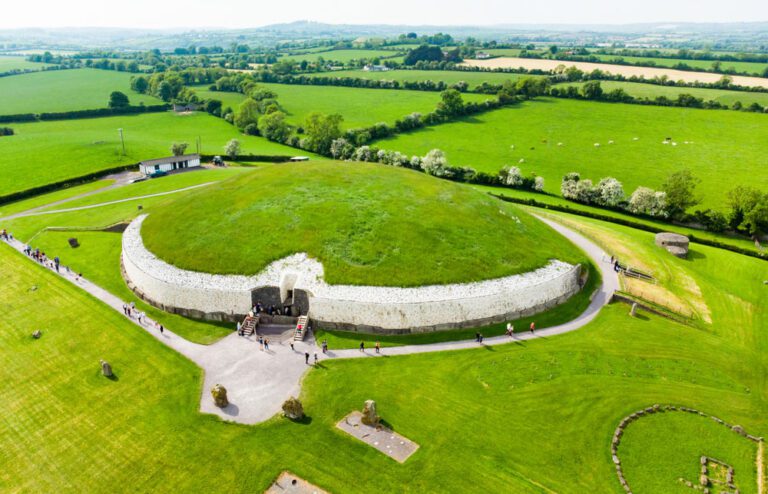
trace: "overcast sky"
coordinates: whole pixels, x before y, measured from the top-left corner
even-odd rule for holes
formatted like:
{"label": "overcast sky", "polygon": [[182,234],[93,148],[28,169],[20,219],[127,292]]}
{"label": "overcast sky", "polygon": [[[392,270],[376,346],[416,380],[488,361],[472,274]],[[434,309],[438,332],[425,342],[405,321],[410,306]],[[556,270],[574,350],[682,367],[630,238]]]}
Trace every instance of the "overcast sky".
{"label": "overcast sky", "polygon": [[477,25],[522,23],[611,24],[645,22],[728,22],[768,20],[768,0],[731,0],[725,3],[708,0],[548,0],[544,1],[490,0],[459,1],[455,0],[334,0],[330,1],[316,0],[137,0],[110,2],[102,0],[55,0],[15,1],[3,0],[0,9],[0,28],[41,27],[76,27],[80,26],[160,28],[229,27],[233,28],[256,27],[268,24],[306,19],[320,22],[360,24],[451,25]]}

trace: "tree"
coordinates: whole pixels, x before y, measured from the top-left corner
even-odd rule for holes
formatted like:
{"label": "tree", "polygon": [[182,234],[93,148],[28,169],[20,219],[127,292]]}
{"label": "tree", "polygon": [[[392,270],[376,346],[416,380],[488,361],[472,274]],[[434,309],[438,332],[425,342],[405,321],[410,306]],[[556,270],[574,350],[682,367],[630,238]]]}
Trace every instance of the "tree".
{"label": "tree", "polygon": [[768,192],[761,192],[758,188],[743,186],[739,186],[728,193],[728,200],[730,208],[729,221],[730,226],[735,229],[752,235],[756,235],[768,232]]}
{"label": "tree", "polygon": [[220,100],[212,99],[205,102],[205,110],[206,112],[217,116],[221,114],[222,103]]}
{"label": "tree", "polygon": [[606,177],[601,179],[597,186],[597,194],[598,200],[601,205],[612,207],[617,207],[625,198],[625,194],[621,182],[611,177]]}
{"label": "tree", "polygon": [[443,60],[443,52],[438,46],[421,45],[419,47],[409,51],[404,60],[405,65],[415,65],[418,61],[438,62]]}
{"label": "tree", "polygon": [[449,89],[441,93],[441,100],[438,104],[437,109],[437,114],[445,116],[455,116],[463,114],[464,110],[464,103],[460,92],[455,89]]}
{"label": "tree", "polygon": [[555,45],[551,45],[549,48],[549,52],[553,55],[555,55],[558,51],[558,47]]}
{"label": "tree", "polygon": [[341,136],[341,131],[340,126],[343,120],[342,116],[338,114],[325,115],[318,112],[312,112],[305,118],[304,130],[307,136],[307,142],[310,149],[322,154],[327,155],[330,151],[330,147],[333,141]]}
{"label": "tree", "polygon": [[577,196],[577,189],[576,191],[577,184],[580,180],[580,174],[576,172],[570,172],[563,177],[561,184],[561,195],[566,199],[575,200]]}
{"label": "tree", "polygon": [[290,134],[290,128],[285,120],[286,116],[284,112],[278,111],[259,117],[258,125],[258,129],[262,136],[270,140],[280,142],[284,142]]}
{"label": "tree", "polygon": [[522,175],[519,167],[513,166],[505,166],[500,170],[499,174],[499,178],[504,185],[513,186],[518,186],[522,185],[523,181]]}
{"label": "tree", "polygon": [[131,78],[131,89],[139,93],[146,93],[149,86],[149,84],[146,78],[141,76]]}
{"label": "tree", "polygon": [[118,91],[113,91],[110,95],[108,106],[113,109],[118,109],[125,108],[129,106],[129,100],[127,96],[123,93]]}
{"label": "tree", "polygon": [[666,192],[667,210],[670,217],[674,219],[682,219],[685,215],[688,209],[698,204],[700,201],[694,194],[694,190],[696,186],[700,181],[698,178],[694,177],[690,170],[686,169],[671,174],[661,188]]}
{"label": "tree", "polygon": [[446,169],[448,166],[448,162],[443,151],[439,149],[431,149],[421,161],[420,166],[427,174],[439,177],[446,175]]}
{"label": "tree", "polygon": [[174,157],[175,156],[180,156],[184,154],[189,144],[185,142],[179,143],[174,142],[171,147],[171,151]]}
{"label": "tree", "polygon": [[582,87],[581,91],[584,98],[593,100],[598,99],[602,96],[603,92],[601,85],[599,81],[587,81]]}
{"label": "tree", "polygon": [[257,124],[260,115],[258,103],[252,99],[248,98],[240,104],[234,118],[234,122],[237,127],[244,130],[249,124]]}
{"label": "tree", "polygon": [[628,205],[628,210],[635,214],[643,214],[658,217],[667,217],[666,206],[666,193],[659,191],[655,191],[646,187],[638,187],[630,197]]}
{"label": "tree", "polygon": [[235,139],[231,139],[226,145],[224,149],[226,155],[233,159],[237,158],[240,154],[241,148],[239,140]]}

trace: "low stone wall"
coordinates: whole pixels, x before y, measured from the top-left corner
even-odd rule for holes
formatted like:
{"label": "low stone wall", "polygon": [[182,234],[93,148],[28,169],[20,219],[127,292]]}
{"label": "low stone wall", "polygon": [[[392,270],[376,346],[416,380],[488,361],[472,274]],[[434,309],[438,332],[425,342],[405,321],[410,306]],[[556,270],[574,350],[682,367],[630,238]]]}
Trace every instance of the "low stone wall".
{"label": "low stone wall", "polygon": [[144,300],[167,311],[199,318],[234,321],[243,315],[253,303],[256,296],[289,289],[308,306],[308,314],[316,326],[348,330],[390,333],[423,332],[480,326],[535,314],[563,302],[579,290],[580,266],[553,260],[544,267],[531,272],[480,282],[428,286],[411,288],[329,285],[324,281],[322,264],[304,254],[295,254],[274,262],[255,276],[219,275],[182,270],[166,263],[147,250],[142,241],[140,231],[145,215],[135,219],[123,234],[122,266],[125,278],[131,288]]}

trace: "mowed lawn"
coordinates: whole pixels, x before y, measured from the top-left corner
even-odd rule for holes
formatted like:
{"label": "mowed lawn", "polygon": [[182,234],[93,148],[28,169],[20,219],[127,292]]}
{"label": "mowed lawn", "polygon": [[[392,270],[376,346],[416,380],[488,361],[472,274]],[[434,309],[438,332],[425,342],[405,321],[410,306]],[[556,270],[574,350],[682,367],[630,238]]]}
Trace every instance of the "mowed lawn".
{"label": "mowed lawn", "polygon": [[[11,124],[17,135],[2,138],[0,158],[0,195],[75,177],[120,165],[137,163],[142,160],[170,155],[170,147],[173,142],[189,142],[188,151],[195,152],[195,140],[200,136],[202,153],[223,155],[225,143],[234,138],[240,141],[243,154],[279,155],[292,156],[297,153],[294,149],[260,138],[240,134],[236,128],[219,118],[203,113],[184,115],[165,112],[141,115],[19,124]],[[122,156],[119,128],[123,130],[127,155]]]}
{"label": "mowed lawn", "polygon": [[[363,127],[382,122],[392,125],[395,121],[414,112],[425,114],[435,110],[440,99],[439,92],[355,88],[328,86],[317,86],[262,83],[258,85],[276,92],[278,102],[292,124],[301,125],[309,113],[318,112],[328,114],[337,113],[345,117],[342,125],[345,129]],[[245,97],[239,93],[208,91],[201,87],[196,89],[197,96],[222,100],[225,107],[229,106],[236,110]],[[472,94],[463,95],[465,101],[484,101],[495,96]]]}
{"label": "mowed lawn", "polygon": [[127,95],[131,104],[136,105],[143,103],[147,105],[162,104],[162,101],[154,97],[137,93],[130,90],[130,79],[133,74],[108,70],[88,69],[70,69],[40,72],[9,77],[0,78],[0,115],[28,113],[57,112],[91,109],[107,108],[111,91],[121,91]]}
{"label": "mowed lawn", "polygon": [[[659,402],[690,406],[743,426],[748,432],[763,437],[768,430],[766,374],[766,299],[762,282],[768,275],[765,262],[702,246],[689,261],[677,260],[697,282],[713,311],[714,324],[698,330],[646,314],[631,319],[626,305],[609,306],[588,326],[570,334],[520,344],[392,358],[328,361],[307,373],[300,397],[311,420],[299,425],[280,418],[253,427],[231,424],[197,413],[202,373],[195,366],[96,301],[0,244],[0,261],[5,268],[0,293],[5,315],[0,320],[0,368],[3,433],[0,437],[0,490],[7,492],[114,492],[130,485],[133,491],[214,492],[263,492],[280,472],[288,469],[330,492],[504,492],[617,493],[621,491],[610,456],[610,437],[619,421],[633,411]],[[654,494],[685,494],[678,477],[688,478],[702,454],[712,455],[735,466],[737,485],[744,494],[756,494],[756,471],[748,459],[754,450],[693,415],[645,417],[630,427],[621,446],[633,491]],[[421,447],[404,465],[337,431],[334,423],[368,399],[375,399],[386,422]],[[112,364],[118,379],[100,377],[98,360],[104,358]],[[30,452],[47,459],[45,469],[28,460]],[[44,332],[40,341],[29,336],[36,328]],[[638,234],[637,241],[649,242],[648,234]]]}
{"label": "mowed lawn", "polygon": [[[697,190],[703,199],[703,207],[725,208],[725,193],[737,185],[749,185],[763,189],[768,188],[768,172],[765,167],[765,157],[768,152],[768,119],[766,115],[739,112],[628,105],[542,98],[534,101],[379,141],[377,145],[383,148],[424,156],[432,148],[442,148],[452,166],[470,166],[493,174],[505,165],[518,165],[524,174],[537,173],[545,178],[547,191],[559,193],[562,175],[575,170],[596,183],[601,177],[612,176],[622,182],[628,195],[639,185],[658,188],[670,173],[689,167],[702,181]],[[666,137],[671,137],[676,146],[662,144]]]}
{"label": "mowed lawn", "polygon": [[524,75],[519,74],[490,72],[421,70],[391,70],[379,72],[372,72],[361,70],[346,70],[340,71],[315,73],[310,76],[317,77],[358,78],[362,79],[395,81],[404,82],[416,82],[425,81],[444,82],[450,85],[462,81],[467,83],[471,89],[484,82],[492,84],[502,84],[508,80],[516,80]]}
{"label": "mowed lawn", "polygon": [[[653,99],[662,96],[675,100],[681,94],[688,94],[706,101],[712,100],[729,106],[738,101],[745,107],[753,103],[757,103],[763,106],[768,106],[768,92],[760,92],[738,91],[703,88],[693,88],[669,86],[619,81],[599,81],[604,93],[617,89],[622,89],[628,94],[637,98],[646,98]],[[572,83],[557,84],[556,88],[564,88],[570,86],[581,87],[583,83]]]}

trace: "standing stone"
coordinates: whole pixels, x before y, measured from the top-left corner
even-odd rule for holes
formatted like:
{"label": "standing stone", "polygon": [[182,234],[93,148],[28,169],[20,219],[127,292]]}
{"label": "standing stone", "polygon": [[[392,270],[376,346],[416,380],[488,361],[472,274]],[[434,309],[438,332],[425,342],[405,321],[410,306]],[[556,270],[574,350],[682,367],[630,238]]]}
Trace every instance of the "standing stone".
{"label": "standing stone", "polygon": [[292,420],[300,420],[304,418],[304,412],[302,403],[295,397],[291,397],[283,403],[282,408],[284,416]]}
{"label": "standing stone", "polygon": [[228,406],[227,390],[220,384],[216,384],[211,390],[212,395],[216,406],[222,408]]}
{"label": "standing stone", "polygon": [[362,413],[362,423],[371,426],[376,426],[380,423],[380,418],[377,413],[376,408],[376,404],[374,400],[367,400],[364,405]]}
{"label": "standing stone", "polygon": [[37,330],[32,333],[32,337],[35,339],[39,339],[41,337],[42,333],[40,330]]}
{"label": "standing stone", "polygon": [[631,317],[635,317],[636,316],[637,308],[637,303],[633,303],[631,307],[630,314]]}
{"label": "standing stone", "polygon": [[104,360],[100,360],[101,369],[103,376],[107,377],[111,377],[113,376],[113,372],[111,366],[108,362]]}

